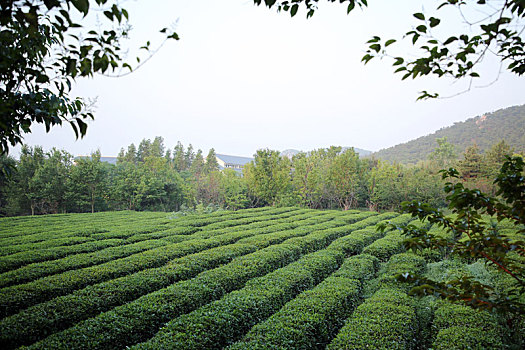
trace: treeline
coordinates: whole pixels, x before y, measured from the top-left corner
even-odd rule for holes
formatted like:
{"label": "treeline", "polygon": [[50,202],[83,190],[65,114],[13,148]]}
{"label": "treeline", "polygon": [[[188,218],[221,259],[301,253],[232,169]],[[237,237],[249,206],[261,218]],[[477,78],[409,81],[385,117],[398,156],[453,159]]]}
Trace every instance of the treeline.
{"label": "treeline", "polygon": [[266,149],[257,151],[252,162],[245,166],[242,174],[232,169],[219,170],[214,148],[204,158],[202,150],[195,151],[191,145],[184,147],[180,142],[172,149],[165,149],[163,138],[157,137],[152,141],[144,139],[137,148],[134,143],[119,152],[116,164],[102,163],[100,152],[95,152],[89,157],[74,157],[66,151],[54,149],[46,153],[41,147],[23,146],[19,160],[5,157],[0,158],[4,168],[9,163],[14,170],[10,177],[0,179],[0,215],[19,215],[116,210],[186,211],[223,208],[232,210],[262,206],[298,206],[320,209],[334,209],[367,208],[373,210],[397,210],[403,201],[416,200],[440,207],[446,204],[439,169],[451,166],[458,168],[462,181],[492,194],[495,192],[492,181],[506,155],[511,155],[514,151],[503,141],[493,146],[489,151],[482,153],[477,146],[469,147],[459,160],[446,138],[438,139],[438,143],[428,160],[409,167],[369,158],[361,159],[353,149],[342,150],[339,146],[297,154],[292,158],[282,157],[278,151]]}
{"label": "treeline", "polygon": [[0,182],[0,212],[4,215],[17,215],[114,210],[124,210],[177,211],[187,208],[194,208],[200,203],[231,209],[249,207],[250,203],[243,194],[247,191],[240,175],[233,170],[220,171],[213,148],[204,159],[202,150],[194,151],[191,145],[185,148],[179,142],[173,150],[166,150],[163,139],[157,136],[153,141],[143,140],[138,147],[132,144],[126,150],[122,149],[118,156],[116,165],[102,162],[100,152],[95,152],[89,157],[74,157],[66,151],[54,149],[46,153],[40,146],[22,148],[19,160],[4,157],[0,159],[4,165],[9,164],[14,168],[10,177]]}

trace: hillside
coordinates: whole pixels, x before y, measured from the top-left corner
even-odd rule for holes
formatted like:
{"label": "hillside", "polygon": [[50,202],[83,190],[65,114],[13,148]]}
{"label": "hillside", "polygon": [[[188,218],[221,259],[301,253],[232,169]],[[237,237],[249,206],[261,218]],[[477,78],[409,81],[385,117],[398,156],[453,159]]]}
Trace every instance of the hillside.
{"label": "hillside", "polygon": [[509,144],[514,148],[516,152],[525,152],[525,105],[506,108],[469,119],[464,122],[458,122],[451,126],[443,128],[432,134],[418,138],[414,140],[385,149],[379,151],[372,154],[375,158],[403,163],[416,163],[421,160],[426,160],[435,147],[437,138],[447,137],[448,141],[456,147],[456,151],[458,155],[464,152],[467,147],[475,143],[479,146],[481,150],[486,150],[492,145],[504,139]]}

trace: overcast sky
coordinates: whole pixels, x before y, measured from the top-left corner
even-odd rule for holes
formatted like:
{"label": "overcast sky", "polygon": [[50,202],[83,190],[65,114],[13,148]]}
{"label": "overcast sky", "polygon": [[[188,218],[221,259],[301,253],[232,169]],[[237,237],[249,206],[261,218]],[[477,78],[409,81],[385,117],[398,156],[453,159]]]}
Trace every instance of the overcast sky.
{"label": "overcast sky", "polygon": [[[375,151],[428,134],[459,121],[499,109],[525,103],[525,80],[504,72],[490,87],[478,88],[454,98],[415,102],[420,90],[436,91],[446,96],[462,91],[467,84],[435,79],[401,81],[399,75],[394,75],[390,60],[374,61],[365,66],[360,61],[366,49],[366,41],[374,35],[385,37],[399,37],[418,23],[411,13],[424,10],[430,13],[438,1],[409,1],[373,0],[367,9],[346,15],[345,7],[338,4],[326,4],[310,19],[306,20],[304,11],[291,19],[289,14],[254,6],[252,0],[147,0],[126,2],[132,26],[130,45],[135,46],[157,37],[158,30],[179,20],[176,29],[182,40],[168,42],[147,64],[129,76],[118,78],[98,76],[92,79],[79,80],[74,90],[75,95],[98,98],[95,116],[84,139],[76,141],[70,126],[54,129],[49,135],[36,126],[25,138],[26,144],[65,149],[75,155],[84,155],[100,148],[103,155],[112,156],[132,142],[137,145],[143,138],[163,137],[170,148],[179,140],[186,146],[190,143],[206,152],[213,147],[217,153],[250,156],[259,148],[308,150],[333,145],[352,146]],[[499,61],[488,58],[483,67],[484,78],[474,85],[483,85],[492,82],[498,75]],[[457,13],[440,11],[443,17],[457,18]],[[400,46],[400,53],[407,53],[408,47]],[[445,27],[452,32],[456,27],[449,25]]]}

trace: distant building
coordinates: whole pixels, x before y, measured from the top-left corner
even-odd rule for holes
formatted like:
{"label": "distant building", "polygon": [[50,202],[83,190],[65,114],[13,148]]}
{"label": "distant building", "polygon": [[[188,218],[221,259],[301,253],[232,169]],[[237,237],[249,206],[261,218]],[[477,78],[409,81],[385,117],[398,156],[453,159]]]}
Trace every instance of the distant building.
{"label": "distant building", "polygon": [[216,154],[216,158],[219,165],[219,169],[222,170],[228,168],[234,169],[236,171],[240,173],[242,173],[242,168],[243,170],[244,165],[252,161],[253,159],[254,158],[244,157],[235,156],[220,154]]}

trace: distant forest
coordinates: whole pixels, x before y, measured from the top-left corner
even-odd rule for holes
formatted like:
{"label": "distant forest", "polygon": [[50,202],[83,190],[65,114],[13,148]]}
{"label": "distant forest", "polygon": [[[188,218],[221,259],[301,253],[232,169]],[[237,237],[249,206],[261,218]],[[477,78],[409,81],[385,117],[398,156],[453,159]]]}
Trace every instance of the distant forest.
{"label": "distant forest", "polygon": [[464,122],[460,122],[456,123],[452,126],[443,128],[429,135],[373,153],[372,157],[392,162],[397,162],[405,164],[414,164],[418,162],[427,160],[434,149],[436,145],[437,139],[446,137],[448,142],[454,145],[456,154],[461,154],[470,146],[476,145],[482,153],[489,150],[491,146],[503,140],[514,148],[515,152],[520,153],[525,153],[525,105],[502,109],[495,112],[468,119]]}
{"label": "distant forest", "polygon": [[38,146],[32,147],[24,146],[19,160],[0,156],[0,167],[15,169],[10,177],[0,177],[0,216],[6,216],[118,210],[200,212],[222,209],[236,210],[244,208],[268,206],[297,206],[318,209],[340,209],[367,208],[371,210],[398,210],[403,201],[414,200],[441,207],[446,204],[441,176],[439,170],[453,165],[461,172],[461,181],[494,195],[493,180],[506,156],[514,153],[513,148],[503,141],[497,143],[484,153],[476,145],[468,148],[459,156],[446,138],[438,139],[428,159],[412,166],[387,162],[371,158],[362,158],[351,148],[334,147],[299,153],[290,158],[270,149],[257,150],[252,162],[245,165],[242,174],[232,169],[219,170],[215,152],[212,148],[205,158],[201,150],[195,151],[191,145],[184,147],[180,142],[172,149],[166,148],[162,137],[157,137],[152,141],[144,139],[137,148],[133,143],[120,151],[116,164],[102,163],[100,152],[95,152],[89,157],[75,158],[67,151],[55,149],[47,151]]}

